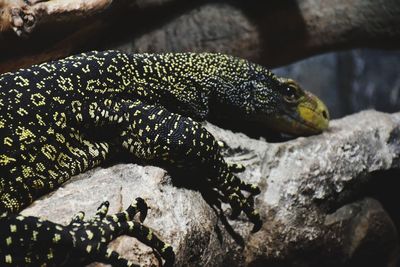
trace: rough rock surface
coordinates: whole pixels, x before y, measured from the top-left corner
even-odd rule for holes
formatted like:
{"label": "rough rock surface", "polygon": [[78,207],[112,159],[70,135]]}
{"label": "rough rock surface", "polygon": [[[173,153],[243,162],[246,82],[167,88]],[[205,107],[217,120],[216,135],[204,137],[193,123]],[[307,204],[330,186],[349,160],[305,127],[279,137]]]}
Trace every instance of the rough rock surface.
{"label": "rough rock surface", "polygon": [[[251,139],[242,134],[224,130],[210,124],[205,125],[217,138],[226,142],[229,147],[225,152],[228,161],[240,162],[246,166],[246,171],[238,174],[241,178],[259,185],[263,191],[257,198],[256,204],[264,220],[263,228],[255,234],[250,234],[251,226],[243,215],[236,221],[224,220],[206,203],[199,192],[174,186],[171,178],[161,168],[131,164],[119,164],[106,169],[98,168],[76,177],[55,192],[36,202],[22,213],[26,215],[37,215],[65,224],[78,210],[84,210],[88,216],[93,215],[100,202],[107,199],[111,202],[111,213],[125,209],[136,196],[144,197],[151,208],[145,224],[153,228],[165,240],[172,244],[177,254],[177,266],[353,266],[369,263],[363,266],[394,266],[398,251],[398,234],[394,223],[378,201],[363,195],[363,187],[373,179],[376,172],[400,168],[400,113],[390,114],[366,111],[331,122],[330,129],[321,135],[278,143],[272,143]],[[124,255],[146,266],[157,265],[157,260],[149,249],[132,238],[122,236],[111,245]]]}

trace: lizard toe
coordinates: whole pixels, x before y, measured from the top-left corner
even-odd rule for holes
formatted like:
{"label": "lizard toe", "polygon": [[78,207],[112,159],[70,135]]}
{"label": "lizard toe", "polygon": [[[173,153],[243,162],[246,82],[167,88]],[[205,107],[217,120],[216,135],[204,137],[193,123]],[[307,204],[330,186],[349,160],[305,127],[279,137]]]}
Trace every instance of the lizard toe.
{"label": "lizard toe", "polygon": [[85,217],[85,213],[83,211],[79,211],[79,212],[75,214],[72,218],[70,222],[70,226],[71,225],[75,223],[79,223],[84,221]]}
{"label": "lizard toe", "polygon": [[246,168],[245,167],[245,166],[239,163],[228,163],[228,167],[231,172],[235,173],[239,173],[244,172]]}
{"label": "lizard toe", "polygon": [[102,219],[107,215],[110,203],[107,201],[106,201],[102,203],[98,208],[96,212],[96,213],[95,217],[99,219]]}

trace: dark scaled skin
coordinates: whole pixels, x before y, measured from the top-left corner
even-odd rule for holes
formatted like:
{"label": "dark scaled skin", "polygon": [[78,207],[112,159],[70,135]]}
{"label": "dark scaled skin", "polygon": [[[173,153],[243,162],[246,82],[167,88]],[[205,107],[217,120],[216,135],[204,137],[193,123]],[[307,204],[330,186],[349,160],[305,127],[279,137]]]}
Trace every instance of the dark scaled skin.
{"label": "dark scaled skin", "polygon": [[[32,217],[23,217],[17,213],[39,197],[57,188],[72,176],[104,163],[113,152],[123,150],[141,160],[178,168],[196,168],[204,173],[205,183],[208,188],[218,192],[219,201],[230,203],[233,219],[243,211],[254,225],[253,231],[257,231],[262,224],[259,214],[253,207],[254,195],[259,193],[258,187],[241,181],[234,173],[239,167],[227,164],[220,153],[221,145],[199,122],[211,116],[233,116],[239,121],[254,121],[271,128],[291,134],[304,135],[319,133],[328,126],[329,116],[325,106],[318,98],[303,90],[291,80],[279,78],[261,66],[228,55],[207,53],[155,54],[138,54],[130,55],[115,51],[85,53],[0,76],[0,215],[0,265],[36,265],[58,266],[95,261],[110,263],[116,266],[131,266],[129,262],[106,248],[107,243],[119,235],[132,235],[152,247],[164,257],[167,265],[172,264],[174,256],[171,247],[161,241],[139,222],[134,221],[132,215],[138,210],[135,204],[129,208],[133,212],[106,216],[102,209],[94,219],[85,221],[79,217],[66,227]],[[65,251],[72,252],[65,256]]]}

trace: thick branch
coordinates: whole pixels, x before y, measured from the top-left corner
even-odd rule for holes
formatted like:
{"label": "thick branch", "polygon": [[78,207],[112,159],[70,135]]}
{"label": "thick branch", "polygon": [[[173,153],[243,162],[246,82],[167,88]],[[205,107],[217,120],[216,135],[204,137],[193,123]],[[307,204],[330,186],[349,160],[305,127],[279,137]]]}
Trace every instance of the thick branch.
{"label": "thick branch", "polygon": [[[219,51],[233,54],[260,62],[271,67],[280,65],[318,53],[333,50],[357,47],[399,48],[400,42],[400,2],[395,0],[356,0],[352,1],[340,0],[327,1],[321,0],[292,0],[260,2],[254,1],[244,4],[240,1],[231,1],[208,3],[177,0],[128,1],[122,0],[71,0],[33,1],[28,6],[25,1],[3,0],[0,4],[0,49],[7,52],[0,55],[0,72],[8,71],[40,62],[64,56],[84,50],[109,48],[116,47],[135,52],[186,51]],[[30,37],[22,40],[18,35]]]}
{"label": "thick branch", "polygon": [[49,1],[43,0],[30,0],[26,1],[18,0],[4,0],[1,4],[2,13],[0,19],[0,33],[4,33],[12,30],[19,36],[24,36],[29,35],[38,24],[45,24],[50,25],[55,22],[59,22],[68,23],[72,21],[83,20],[107,9],[112,2],[112,0],[56,0]]}

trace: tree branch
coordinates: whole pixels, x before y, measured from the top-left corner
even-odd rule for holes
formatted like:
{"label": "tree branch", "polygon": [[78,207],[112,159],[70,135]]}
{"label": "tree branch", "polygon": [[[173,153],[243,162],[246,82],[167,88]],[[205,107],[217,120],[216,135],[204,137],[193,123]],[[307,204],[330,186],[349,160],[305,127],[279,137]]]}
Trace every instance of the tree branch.
{"label": "tree branch", "polygon": [[213,3],[199,1],[167,0],[135,1],[119,0],[77,0],[25,1],[3,0],[0,4],[0,49],[7,52],[0,55],[0,72],[10,71],[22,67],[79,52],[84,50],[118,48],[132,52],[197,51],[218,51],[232,54],[259,62],[270,67],[276,67],[315,54],[333,50],[361,47],[400,48],[400,2],[395,0],[355,0],[350,2],[345,0],[289,0],[261,2],[224,1]]}

